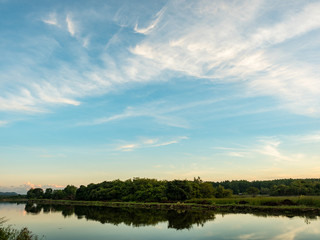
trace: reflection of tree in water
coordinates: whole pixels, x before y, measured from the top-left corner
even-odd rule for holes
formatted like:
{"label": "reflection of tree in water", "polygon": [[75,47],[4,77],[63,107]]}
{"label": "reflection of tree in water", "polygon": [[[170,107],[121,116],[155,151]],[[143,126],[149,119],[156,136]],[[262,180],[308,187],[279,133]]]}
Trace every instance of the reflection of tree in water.
{"label": "reflection of tree in water", "polygon": [[127,225],[131,225],[136,227],[150,225],[155,225],[160,222],[166,221],[166,211],[157,210],[153,209],[147,209],[125,208],[89,207],[79,206],[75,208],[75,214],[79,217],[84,217],[89,220],[94,220],[98,221],[102,223],[111,223],[117,225],[123,223]]}
{"label": "reflection of tree in water", "polygon": [[76,216],[80,219],[83,218],[90,220],[98,221],[102,223],[108,223],[116,225],[123,223],[129,226],[139,227],[144,226],[155,225],[161,222],[168,222],[168,228],[173,228],[178,230],[189,229],[195,224],[202,227],[206,221],[215,219],[213,212],[201,211],[187,211],[165,210],[153,209],[131,208],[96,207],[80,206],[50,205],[40,205],[26,204],[25,210],[29,213],[39,214],[43,208],[43,213],[54,212],[61,212],[64,217],[70,216],[74,214]]}
{"label": "reflection of tree in water", "polygon": [[27,203],[25,207],[25,211],[29,213],[35,214],[39,214],[43,208],[43,206],[39,204],[31,203]]}
{"label": "reflection of tree in water", "polygon": [[209,220],[214,220],[215,216],[212,212],[208,211],[195,212],[187,211],[178,212],[176,211],[168,211],[167,215],[168,223],[168,228],[173,228],[178,230],[183,229],[188,229],[192,228],[192,225],[197,224],[197,226],[204,226],[205,222]]}

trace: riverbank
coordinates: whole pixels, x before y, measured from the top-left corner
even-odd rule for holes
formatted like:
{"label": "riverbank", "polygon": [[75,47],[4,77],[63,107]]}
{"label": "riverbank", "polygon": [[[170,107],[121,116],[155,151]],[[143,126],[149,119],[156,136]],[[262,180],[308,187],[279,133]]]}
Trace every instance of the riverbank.
{"label": "riverbank", "polygon": [[320,197],[298,196],[293,197],[240,197],[226,198],[194,199],[183,202],[167,203],[143,202],[118,202],[96,201],[61,200],[43,199],[1,199],[0,202],[31,203],[40,204],[63,205],[86,206],[126,207],[135,208],[163,209],[186,210],[207,210],[225,213],[255,213],[257,212],[271,214],[285,214],[302,215],[311,214],[316,216],[320,216]]}
{"label": "riverbank", "polygon": [[[223,213],[263,213],[275,215],[309,215],[320,216],[320,208],[316,206],[319,203],[314,201],[314,206],[311,205],[313,201],[310,201],[309,197],[304,197],[309,201],[305,201],[310,205],[298,205],[296,204],[300,197],[291,197],[287,198],[279,197],[264,197],[262,198],[256,197],[254,198],[242,198],[214,199],[200,199],[190,200],[186,202],[166,203],[122,202],[87,201],[65,200],[52,200],[42,199],[26,200],[30,203],[40,204],[63,205],[86,206],[95,206],[118,207],[140,208],[153,209],[191,210],[208,210]],[[19,202],[23,202],[21,199]]]}

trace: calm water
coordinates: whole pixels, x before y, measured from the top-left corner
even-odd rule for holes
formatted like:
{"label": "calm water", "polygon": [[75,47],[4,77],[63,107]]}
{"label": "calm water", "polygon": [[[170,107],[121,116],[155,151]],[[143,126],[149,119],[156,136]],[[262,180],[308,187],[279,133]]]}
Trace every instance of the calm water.
{"label": "calm water", "polygon": [[185,240],[198,239],[204,240],[233,239],[243,240],[250,239],[271,239],[278,240],[282,239],[286,240],[301,239],[305,240],[312,239],[320,239],[320,218],[314,217],[259,216],[250,214],[229,214],[223,215],[204,211],[200,212],[165,210],[155,210],[124,208],[92,207],[84,207],[80,206],[72,207],[40,205],[37,206],[33,205],[5,203],[0,203],[0,217],[5,217],[10,220],[6,223],[18,228],[26,226],[32,231],[40,236],[45,236],[44,239],[51,240],[59,239],[63,240],[84,239],[92,239],[96,240],[103,239],[127,240],[162,239],[181,239]]}

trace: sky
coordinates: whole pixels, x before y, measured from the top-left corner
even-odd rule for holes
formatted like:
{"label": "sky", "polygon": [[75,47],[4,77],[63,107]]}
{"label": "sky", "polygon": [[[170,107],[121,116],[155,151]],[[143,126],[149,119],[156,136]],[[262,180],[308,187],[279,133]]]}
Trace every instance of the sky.
{"label": "sky", "polygon": [[320,178],[320,1],[271,0],[215,1],[114,0],[100,1],[69,0],[44,1],[0,0],[0,191],[26,192],[30,187],[57,188],[72,184],[77,186],[117,179],[125,180],[136,177],[163,179],[192,179],[199,176],[207,181],[240,180],[264,180],[284,178]]}

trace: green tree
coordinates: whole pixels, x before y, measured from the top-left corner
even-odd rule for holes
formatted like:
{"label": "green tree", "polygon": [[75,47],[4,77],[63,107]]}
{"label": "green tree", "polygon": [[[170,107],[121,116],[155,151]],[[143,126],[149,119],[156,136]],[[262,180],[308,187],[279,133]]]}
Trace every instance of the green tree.
{"label": "green tree", "polygon": [[215,197],[218,198],[223,198],[232,196],[232,190],[230,189],[225,189],[223,186],[219,185],[215,190]]}
{"label": "green tree", "polygon": [[46,199],[51,199],[52,197],[53,189],[52,188],[48,188],[45,190],[44,197]]}
{"label": "green tree", "polygon": [[76,187],[72,185],[67,185],[63,190],[63,191],[65,194],[66,199],[73,200],[77,197],[76,196],[77,187]]}
{"label": "green tree", "polygon": [[213,196],[214,196],[214,189],[211,183],[207,182],[205,182],[200,184],[200,189],[201,197],[205,198],[209,198]]}
{"label": "green tree", "polygon": [[62,190],[53,190],[52,197],[53,199],[57,200],[61,199],[65,199],[66,197],[66,193]]}
{"label": "green tree", "polygon": [[190,182],[186,180],[175,180],[171,181],[168,181],[166,185],[166,196],[168,200],[180,201],[183,200],[190,199],[192,195],[192,188]]}
{"label": "green tree", "polygon": [[42,188],[31,188],[27,193],[27,198],[30,199],[34,198],[37,199],[42,199],[44,197],[44,193]]}
{"label": "green tree", "polygon": [[260,191],[258,188],[254,187],[250,187],[246,190],[247,194],[254,196],[256,196]]}

